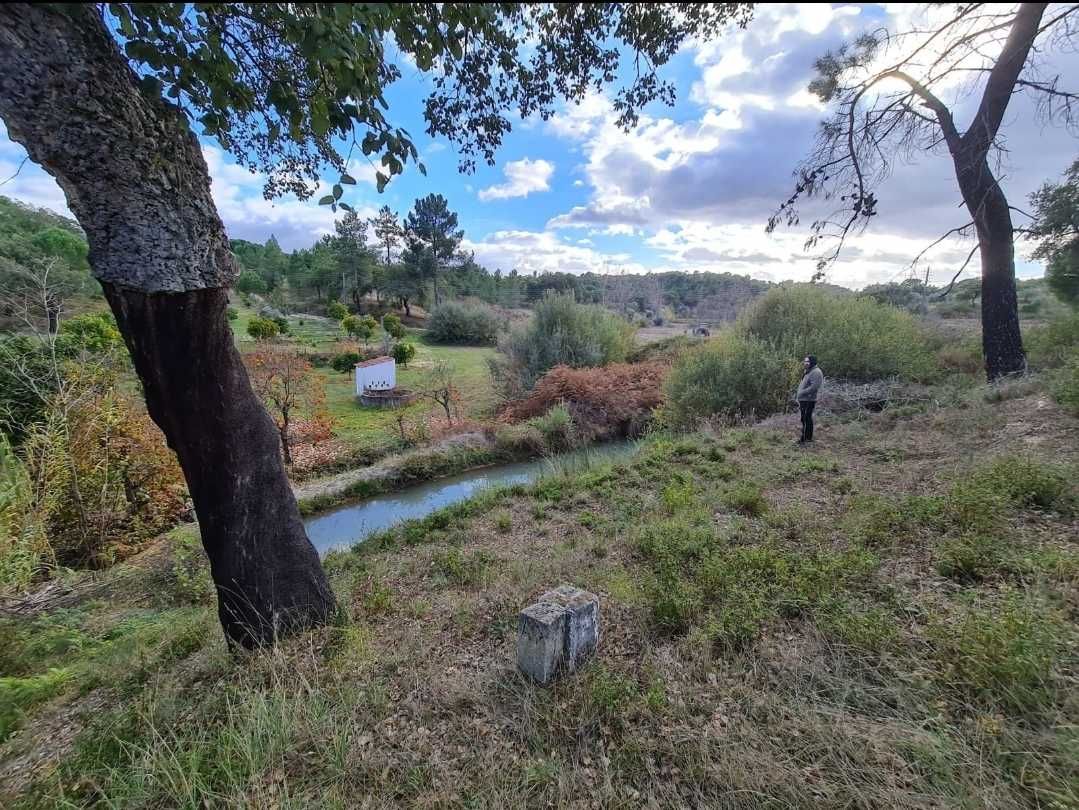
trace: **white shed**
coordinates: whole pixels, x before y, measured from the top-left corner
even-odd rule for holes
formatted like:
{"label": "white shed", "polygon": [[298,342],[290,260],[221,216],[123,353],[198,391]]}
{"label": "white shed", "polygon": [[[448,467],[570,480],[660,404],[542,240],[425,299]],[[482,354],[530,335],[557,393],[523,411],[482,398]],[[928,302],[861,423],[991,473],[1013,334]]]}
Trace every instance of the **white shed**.
{"label": "white shed", "polygon": [[384,356],[357,363],[355,367],[355,390],[358,397],[368,390],[375,391],[385,391],[396,388],[395,373],[395,361],[392,357]]}

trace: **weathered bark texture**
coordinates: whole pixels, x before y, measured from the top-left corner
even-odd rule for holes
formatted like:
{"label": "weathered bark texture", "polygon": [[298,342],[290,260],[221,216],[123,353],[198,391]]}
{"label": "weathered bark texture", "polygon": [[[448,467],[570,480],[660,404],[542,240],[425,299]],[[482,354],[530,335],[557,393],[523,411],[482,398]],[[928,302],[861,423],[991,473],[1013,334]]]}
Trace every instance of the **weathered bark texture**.
{"label": "weathered bark texture", "polygon": [[237,273],[228,240],[212,200],[207,169],[198,142],[180,112],[160,99],[144,95],[94,6],[0,6],[0,113],[12,139],[24,144],[32,159],[56,178],[88,239],[90,267],[103,286],[144,386],[149,412],[178,456],[194,502],[218,594],[220,618],[229,639],[248,647],[272,642],[279,634],[325,622],[335,605],[315,551],[308,540],[280,458],[278,432],[251,387],[226,319],[227,286]]}
{"label": "weathered bark texture", "polygon": [[982,270],[982,308],[983,348],[987,377],[991,380],[1027,369],[1019,324],[1014,259],[1014,233],[1008,201],[989,165],[988,156],[1021,73],[1025,65],[1048,3],[1025,3],[1019,8],[1004,46],[990,73],[979,107],[968,130],[960,137],[955,132],[949,115],[942,124],[955,166],[958,183],[977,233]]}

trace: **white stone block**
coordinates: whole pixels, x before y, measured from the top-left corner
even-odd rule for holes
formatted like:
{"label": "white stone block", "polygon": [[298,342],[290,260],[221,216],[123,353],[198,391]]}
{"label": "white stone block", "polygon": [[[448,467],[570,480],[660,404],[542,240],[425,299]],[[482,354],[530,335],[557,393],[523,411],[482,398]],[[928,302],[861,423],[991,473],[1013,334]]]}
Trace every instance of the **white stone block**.
{"label": "white stone block", "polygon": [[565,637],[563,655],[564,666],[570,672],[576,671],[597,649],[599,638],[599,599],[593,594],[568,584],[564,584],[540,596],[539,602],[558,605],[564,608],[566,612]]}
{"label": "white stone block", "polygon": [[562,605],[546,602],[539,602],[524,609],[519,616],[517,647],[518,667],[529,677],[541,684],[547,684],[555,678],[560,668],[564,653],[566,632],[567,612]]}
{"label": "white stone block", "polygon": [[537,602],[524,609],[520,614],[517,646],[518,666],[525,674],[541,684],[548,684],[561,672],[576,672],[597,649],[599,638],[599,601],[596,595],[565,584],[543,594]]}

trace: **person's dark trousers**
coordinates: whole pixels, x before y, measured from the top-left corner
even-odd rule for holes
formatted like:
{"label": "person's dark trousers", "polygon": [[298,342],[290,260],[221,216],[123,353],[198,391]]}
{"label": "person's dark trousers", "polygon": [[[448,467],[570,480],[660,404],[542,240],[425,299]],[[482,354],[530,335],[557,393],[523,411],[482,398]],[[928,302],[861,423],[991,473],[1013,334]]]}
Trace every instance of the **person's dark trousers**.
{"label": "person's dark trousers", "polygon": [[813,437],[814,424],[812,416],[816,403],[815,401],[799,401],[802,427],[802,435],[801,440],[804,442],[812,441]]}

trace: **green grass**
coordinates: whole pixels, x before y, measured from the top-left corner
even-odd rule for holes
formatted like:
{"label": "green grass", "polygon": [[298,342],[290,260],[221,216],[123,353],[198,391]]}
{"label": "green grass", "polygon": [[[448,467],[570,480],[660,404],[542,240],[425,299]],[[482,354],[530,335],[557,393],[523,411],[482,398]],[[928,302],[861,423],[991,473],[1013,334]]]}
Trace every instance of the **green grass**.
{"label": "green grass", "polygon": [[[339,374],[327,368],[317,370],[325,382],[327,407],[334,422],[336,435],[351,446],[364,448],[394,446],[399,440],[397,417],[402,415],[412,420],[430,412],[433,403],[423,400],[399,410],[361,407],[356,400],[352,374]],[[479,347],[462,347],[430,345],[417,340],[417,357],[405,368],[397,368],[397,386],[416,390],[423,387],[425,377],[437,361],[444,361],[452,367],[455,375],[454,380],[461,392],[462,415],[475,420],[490,415],[496,402],[486,360],[494,355],[494,349]]]}
{"label": "green grass", "polygon": [[[349,455],[370,461],[402,446],[397,416],[404,416],[409,423],[416,423],[438,406],[428,400],[420,400],[400,410],[361,407],[356,399],[352,374],[336,372],[328,367],[314,369],[324,383],[327,409],[334,422],[335,435],[349,448]],[[426,343],[423,330],[409,329],[407,337],[417,348],[416,357],[405,367],[397,367],[397,383],[399,387],[420,391],[435,364],[441,360],[453,368],[455,384],[460,392],[461,417],[478,420],[492,415],[497,399],[488,369],[488,359],[494,356],[495,350],[489,347],[443,346]],[[319,353],[332,354],[344,351],[345,344],[338,341],[343,336],[334,323],[291,314],[288,318],[291,332],[281,339],[287,344]],[[230,323],[240,349],[249,352],[257,343],[246,334],[246,327],[257,311],[243,305],[238,294],[233,303],[239,317]],[[381,338],[380,332],[369,344],[377,347]]]}
{"label": "green grass", "polygon": [[[561,468],[534,484],[497,489],[397,526],[325,561],[342,609],[339,621],[257,656],[189,656],[183,640],[172,653],[165,643],[186,626],[212,627],[214,609],[191,595],[197,564],[179,542],[180,562],[165,568],[173,586],[146,585],[160,605],[148,608],[134,595],[0,626],[0,661],[11,661],[6,714],[23,732],[60,702],[105,683],[117,685],[122,698],[79,736],[75,748],[15,806],[351,806],[359,795],[373,806],[568,807],[582,795],[610,807],[738,804],[756,810],[777,807],[1079,807],[1075,765],[1079,634],[1073,609],[1079,557],[1074,531],[1076,424],[1041,417],[1038,444],[984,426],[983,409],[1013,407],[1031,421],[1040,418],[1027,399],[926,414],[822,425],[820,460],[798,453],[767,430],[727,431],[714,438],[651,436],[629,462]],[[538,594],[563,581],[600,593],[604,628],[596,660],[548,687],[539,688],[513,673],[513,634],[518,611]],[[866,437],[885,435],[900,461],[869,451]]]}

